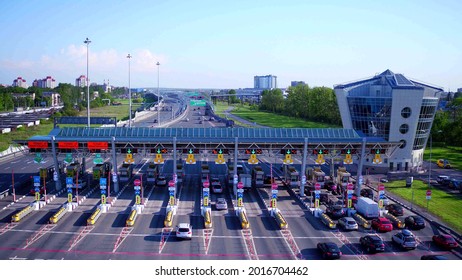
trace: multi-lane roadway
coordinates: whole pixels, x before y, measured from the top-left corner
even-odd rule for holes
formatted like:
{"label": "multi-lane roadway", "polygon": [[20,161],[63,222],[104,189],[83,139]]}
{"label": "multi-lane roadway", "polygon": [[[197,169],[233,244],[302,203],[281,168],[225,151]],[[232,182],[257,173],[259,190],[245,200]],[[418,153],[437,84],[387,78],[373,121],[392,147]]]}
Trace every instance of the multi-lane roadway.
{"label": "multi-lane roadway", "polygon": [[[231,188],[225,186],[223,194],[211,194],[212,208],[212,228],[205,228],[201,208],[201,163],[208,163],[212,176],[219,178],[224,187],[227,182],[227,166],[214,163],[214,155],[197,157],[196,165],[184,165],[185,174],[177,192],[178,204],[172,227],[165,227],[164,223],[169,196],[168,187],[156,186],[143,181],[143,211],[137,218],[134,226],[130,228],[125,227],[131,208],[135,203],[133,180],[146,172],[150,158],[135,156],[134,176],[126,183],[121,184],[118,194],[112,191],[108,200],[112,205],[107,212],[102,214],[94,226],[87,226],[87,220],[101,202],[99,190],[95,183],[80,192],[80,205],[67,214],[55,225],[49,225],[48,220],[67,200],[67,193],[54,190],[53,182],[48,182],[49,194],[50,200],[48,204],[14,224],[10,223],[12,215],[34,201],[34,196],[28,194],[31,186],[25,186],[17,189],[17,202],[13,203],[11,196],[0,199],[0,259],[212,259],[256,259],[261,260],[284,259],[320,259],[321,255],[316,248],[318,242],[335,242],[343,253],[342,259],[356,260],[367,259],[390,260],[419,259],[422,255],[441,254],[450,259],[462,259],[460,248],[452,251],[447,251],[435,246],[431,240],[432,236],[439,233],[439,229],[427,222],[427,228],[414,232],[419,244],[415,250],[404,251],[391,242],[391,238],[398,230],[387,233],[379,233],[361,228],[357,231],[330,230],[310,212],[308,198],[300,198],[296,192],[279,183],[277,206],[288,223],[288,229],[281,230],[269,210],[271,192],[270,188],[254,188],[245,192],[243,201],[250,225],[249,229],[242,229],[240,220],[236,215],[236,199]],[[29,155],[18,155],[0,163],[3,183],[11,181],[11,169],[15,170],[15,181],[25,180],[36,174],[39,167]],[[175,125],[186,127],[220,125],[203,117],[203,111],[189,109]],[[376,234],[385,241],[385,252],[376,254],[366,254],[359,244],[359,238],[367,234]],[[282,159],[263,154],[258,157],[265,174],[269,174],[271,163],[274,175],[279,175]],[[181,222],[190,223],[193,227],[191,240],[176,240],[174,226]],[[167,154],[165,163],[160,169],[160,173],[166,175],[169,181],[173,176],[173,162]],[[218,211],[212,206],[218,197],[225,198],[229,209]],[[242,154],[239,161],[249,173],[252,167]],[[86,159],[86,170],[91,171],[93,164],[91,159]],[[295,158],[294,166],[300,171],[300,159]],[[124,155],[118,155],[118,162],[122,162]],[[406,208],[405,216],[413,214]],[[151,118],[156,119],[155,111]],[[143,121],[149,122],[149,117]]]}

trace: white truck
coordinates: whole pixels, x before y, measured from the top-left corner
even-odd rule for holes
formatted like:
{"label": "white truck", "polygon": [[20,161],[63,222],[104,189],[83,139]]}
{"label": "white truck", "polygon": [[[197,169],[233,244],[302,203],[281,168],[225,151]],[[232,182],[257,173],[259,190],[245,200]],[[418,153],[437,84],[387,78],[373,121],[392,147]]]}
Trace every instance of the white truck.
{"label": "white truck", "polygon": [[369,198],[363,197],[359,197],[355,206],[356,211],[365,218],[368,219],[378,218],[379,216],[379,208],[377,203]]}

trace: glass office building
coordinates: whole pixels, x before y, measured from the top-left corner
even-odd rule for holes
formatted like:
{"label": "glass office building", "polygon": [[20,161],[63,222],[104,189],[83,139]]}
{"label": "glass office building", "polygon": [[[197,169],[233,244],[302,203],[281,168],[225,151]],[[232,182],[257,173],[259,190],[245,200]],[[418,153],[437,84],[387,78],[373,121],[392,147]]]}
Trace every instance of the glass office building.
{"label": "glass office building", "polygon": [[[410,171],[419,169],[422,165],[423,159],[423,153],[430,131],[441,93],[443,89],[411,80],[400,74],[396,74],[388,69],[382,73],[371,78],[366,79],[346,84],[337,85],[334,87],[344,128],[351,128],[361,132],[367,137],[380,137],[388,141],[401,142],[400,147],[391,155],[385,155],[383,162],[380,166],[392,171]],[[371,154],[364,162],[365,166],[373,166]]]}

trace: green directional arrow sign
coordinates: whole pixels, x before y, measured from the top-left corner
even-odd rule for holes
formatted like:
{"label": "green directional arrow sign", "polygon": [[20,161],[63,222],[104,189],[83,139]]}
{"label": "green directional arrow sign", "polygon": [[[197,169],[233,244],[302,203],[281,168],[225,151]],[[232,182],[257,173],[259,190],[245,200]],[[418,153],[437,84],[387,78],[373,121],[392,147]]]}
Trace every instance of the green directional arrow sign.
{"label": "green directional arrow sign", "polygon": [[221,149],[219,150],[219,154],[222,154],[223,153]]}
{"label": "green directional arrow sign", "polygon": [[36,163],[40,163],[44,160],[43,159],[41,155],[41,153],[36,153],[36,155],[34,159],[34,162]]}
{"label": "green directional arrow sign", "polygon": [[324,152],[321,150],[319,150],[319,154],[322,154]]}
{"label": "green directional arrow sign", "polygon": [[65,158],[64,161],[69,164],[71,164],[73,161],[72,155],[71,153],[67,153]]}
{"label": "green directional arrow sign", "polygon": [[190,106],[206,106],[206,101],[204,100],[190,100]]}
{"label": "green directional arrow sign", "polygon": [[350,154],[351,152],[349,148],[347,151],[347,154]]}
{"label": "green directional arrow sign", "polygon": [[101,159],[101,155],[102,154],[98,153],[95,155],[95,159],[93,161],[94,164],[102,164],[104,162],[102,158]]}
{"label": "green directional arrow sign", "polygon": [[130,154],[131,154],[131,149],[128,149],[127,153]]}
{"label": "green directional arrow sign", "polygon": [[191,149],[189,149],[189,154],[193,154],[193,150]]}
{"label": "green directional arrow sign", "polygon": [[157,149],[157,154],[161,154],[161,149]]}
{"label": "green directional arrow sign", "polygon": [[253,151],[250,153],[255,154],[255,150],[251,150]]}
{"label": "green directional arrow sign", "polygon": [[289,154],[291,153],[290,150],[287,150],[286,153]]}

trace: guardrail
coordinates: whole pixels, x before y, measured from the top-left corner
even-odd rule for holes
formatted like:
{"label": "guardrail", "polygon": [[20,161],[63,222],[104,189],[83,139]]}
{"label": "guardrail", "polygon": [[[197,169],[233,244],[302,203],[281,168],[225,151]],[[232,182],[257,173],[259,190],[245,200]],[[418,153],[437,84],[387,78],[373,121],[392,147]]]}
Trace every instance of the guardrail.
{"label": "guardrail", "polygon": [[101,214],[102,213],[100,208],[97,208],[87,220],[87,225],[94,225],[96,221],[97,221]]}
{"label": "guardrail", "polygon": [[274,215],[274,217],[276,220],[280,229],[286,229],[288,228],[288,224],[287,222],[280,211],[277,211]]}
{"label": "guardrail", "polygon": [[405,228],[405,222],[403,221],[399,218],[389,213],[385,213],[384,216],[385,217],[389,219],[392,222],[393,226],[399,229],[401,229]]}
{"label": "guardrail", "polygon": [[50,217],[50,220],[49,220],[51,224],[57,224],[57,223],[67,212],[67,207],[63,206],[62,206],[54,215]]}
{"label": "guardrail", "polygon": [[211,214],[210,212],[212,211],[206,210],[204,214],[204,218],[205,228],[211,228],[212,226]]}
{"label": "guardrail", "polygon": [[356,220],[359,225],[366,229],[371,229],[371,223],[359,214],[358,213],[354,213],[352,217]]}
{"label": "guardrail", "polygon": [[18,222],[23,218],[29,214],[33,211],[33,207],[30,205],[28,205],[17,213],[12,216],[11,222]]}
{"label": "guardrail", "polygon": [[321,221],[327,226],[331,229],[335,229],[337,226],[335,222],[327,215],[324,213],[322,213],[320,217]]}
{"label": "guardrail", "polygon": [[137,216],[137,212],[136,210],[132,210],[129,216],[126,221],[126,227],[132,227],[134,224],[136,220]]}
{"label": "guardrail", "polygon": [[241,225],[243,229],[248,229],[250,226],[250,224],[247,218],[245,211],[240,211],[239,216],[240,222],[241,220]]}
{"label": "guardrail", "polygon": [[164,226],[166,227],[170,227],[172,226],[173,216],[173,210],[168,210],[164,222]]}

